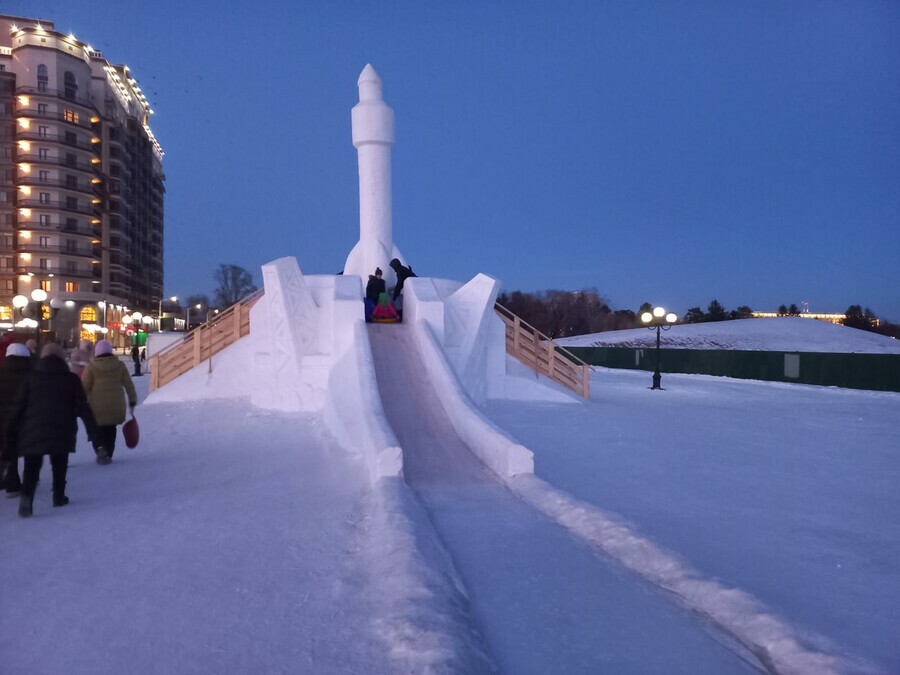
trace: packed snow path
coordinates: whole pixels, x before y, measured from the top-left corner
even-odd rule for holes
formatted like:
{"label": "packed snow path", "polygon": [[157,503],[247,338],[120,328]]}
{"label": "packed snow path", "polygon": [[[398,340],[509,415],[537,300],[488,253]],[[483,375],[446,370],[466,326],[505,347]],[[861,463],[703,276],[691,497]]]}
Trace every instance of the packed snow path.
{"label": "packed snow path", "polygon": [[[78,452],[71,457],[67,491],[72,501],[65,509],[50,506],[50,467],[44,466],[31,519],[16,516],[17,500],[0,499],[0,562],[6,572],[0,607],[0,673],[92,675],[178,673],[391,673],[395,668],[382,640],[370,629],[384,599],[373,595],[364,548],[365,509],[371,489],[361,460],[346,455],[324,429],[319,416],[264,412],[237,401],[208,401],[191,404],[137,406],[143,439],[136,450],[118,447],[112,465],[97,466],[80,430]],[[149,377],[135,379],[142,401]]]}
{"label": "packed snow path", "polygon": [[425,372],[408,326],[375,324],[369,329],[380,393],[385,412],[403,448],[405,478],[424,505],[437,532],[449,552],[466,587],[475,620],[501,672],[521,674],[555,672],[727,673],[755,671],[691,616],[628,573],[598,558],[581,542],[522,502],[482,465],[455,434],[429,381],[421,375]]}

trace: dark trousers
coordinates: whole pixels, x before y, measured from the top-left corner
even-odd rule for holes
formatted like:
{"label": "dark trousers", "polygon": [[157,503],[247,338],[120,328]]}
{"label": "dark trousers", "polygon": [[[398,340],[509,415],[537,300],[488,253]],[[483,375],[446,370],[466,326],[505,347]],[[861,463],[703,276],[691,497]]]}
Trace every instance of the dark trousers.
{"label": "dark trousers", "polygon": [[117,425],[110,425],[108,426],[98,426],[96,435],[95,444],[103,447],[110,458],[112,457],[115,449],[117,430]]}
{"label": "dark trousers", "polygon": [[[54,494],[61,495],[65,493],[68,464],[68,452],[50,454],[50,461],[52,472],[52,486]],[[23,494],[30,496],[34,495],[43,463],[43,455],[37,456],[25,456],[22,489]]]}
{"label": "dark trousers", "polygon": [[141,362],[138,360],[133,360],[134,366],[134,376],[140,376],[142,375],[141,370]]}
{"label": "dark trousers", "polygon": [[7,473],[4,486],[6,491],[14,493],[21,491],[22,485],[18,468],[19,458],[15,458],[8,463]]}

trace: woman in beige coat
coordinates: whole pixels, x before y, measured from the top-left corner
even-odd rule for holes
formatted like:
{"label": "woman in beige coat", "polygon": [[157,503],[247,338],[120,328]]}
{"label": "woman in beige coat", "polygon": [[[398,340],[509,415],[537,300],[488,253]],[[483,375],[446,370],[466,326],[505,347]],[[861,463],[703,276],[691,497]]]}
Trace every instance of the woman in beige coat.
{"label": "woman in beige coat", "polygon": [[124,423],[126,419],[126,393],[128,400],[128,404],[132,410],[137,404],[136,391],[126,365],[114,355],[111,344],[106,340],[100,340],[95,347],[95,355],[82,374],[82,382],[98,426],[96,443],[98,464],[107,464],[111,462],[115,447],[117,425]]}

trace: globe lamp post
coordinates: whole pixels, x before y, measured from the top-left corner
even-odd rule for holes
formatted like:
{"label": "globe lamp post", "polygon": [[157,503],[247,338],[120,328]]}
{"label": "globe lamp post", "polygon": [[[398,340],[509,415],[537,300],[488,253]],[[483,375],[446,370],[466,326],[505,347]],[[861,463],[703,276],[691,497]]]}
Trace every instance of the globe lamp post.
{"label": "globe lamp post", "polygon": [[660,340],[661,330],[669,330],[673,324],[677,321],[677,316],[673,313],[667,313],[663,307],[656,307],[650,312],[644,312],[641,316],[642,322],[651,330],[656,329],[656,358],[655,369],[652,380],[651,390],[661,390],[660,355]]}

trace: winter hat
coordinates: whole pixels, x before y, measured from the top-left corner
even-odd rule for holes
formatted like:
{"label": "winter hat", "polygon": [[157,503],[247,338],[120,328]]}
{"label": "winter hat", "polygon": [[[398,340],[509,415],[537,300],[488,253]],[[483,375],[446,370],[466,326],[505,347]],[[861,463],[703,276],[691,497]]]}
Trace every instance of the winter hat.
{"label": "winter hat", "polygon": [[377,276],[381,276],[383,273],[380,267],[376,267],[375,274]]}
{"label": "winter hat", "polygon": [[112,347],[111,343],[107,340],[103,339],[96,343],[94,352],[96,356],[99,356],[112,354]]}
{"label": "winter hat", "polygon": [[7,348],[6,354],[7,356],[26,357],[30,357],[31,353],[25,345],[21,343],[14,343],[9,344]]}

